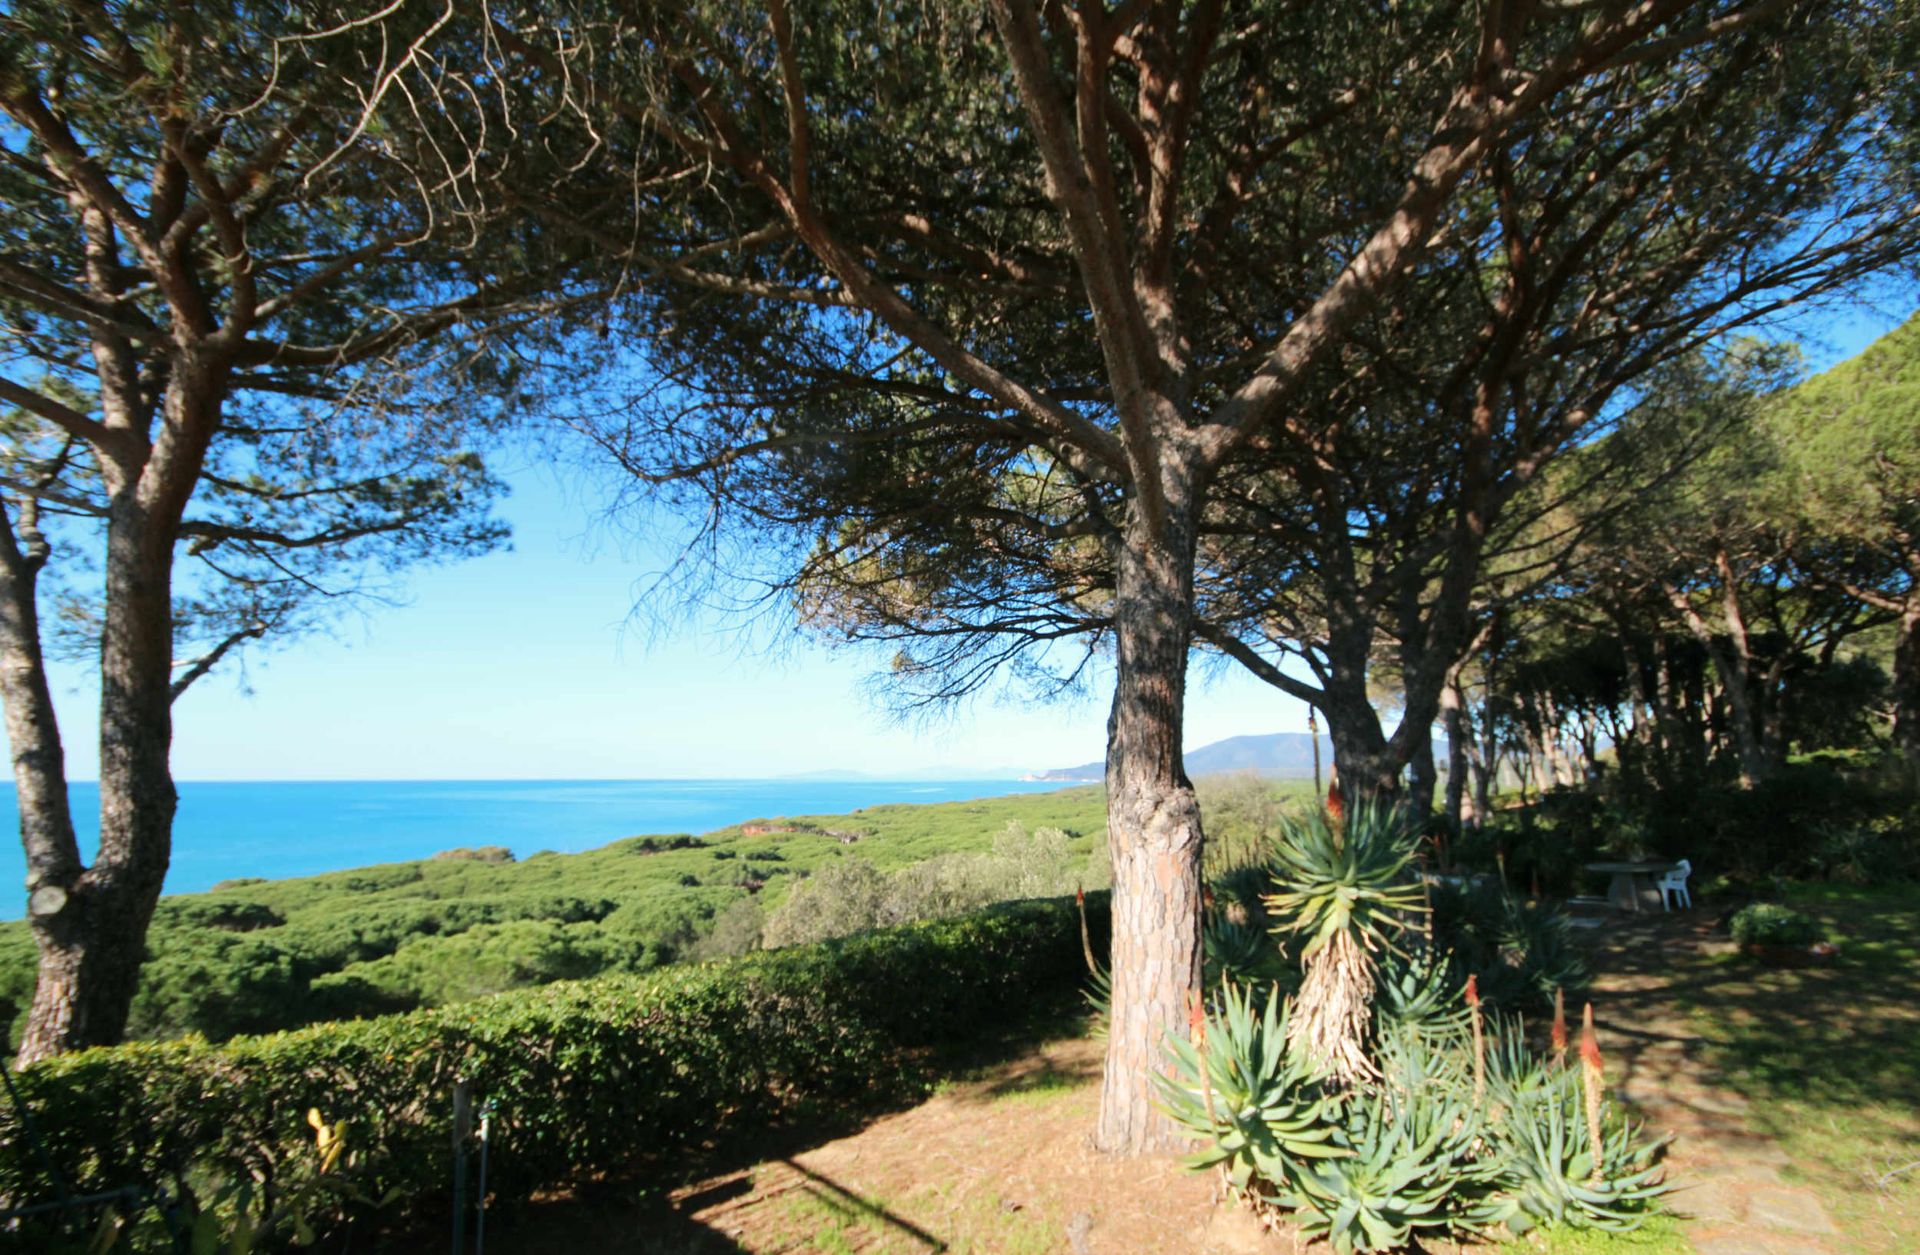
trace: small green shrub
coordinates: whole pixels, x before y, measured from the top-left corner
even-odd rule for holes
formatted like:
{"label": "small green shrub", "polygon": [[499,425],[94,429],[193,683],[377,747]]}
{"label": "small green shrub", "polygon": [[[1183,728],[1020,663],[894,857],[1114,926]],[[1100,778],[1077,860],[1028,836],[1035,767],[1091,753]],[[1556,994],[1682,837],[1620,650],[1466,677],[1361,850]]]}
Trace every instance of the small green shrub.
{"label": "small green shrub", "polygon": [[1730,922],[1730,931],[1734,940],[1742,945],[1791,946],[1808,945],[1822,939],[1822,928],[1813,918],[1785,906],[1769,903],[1753,903],[1737,912]]}

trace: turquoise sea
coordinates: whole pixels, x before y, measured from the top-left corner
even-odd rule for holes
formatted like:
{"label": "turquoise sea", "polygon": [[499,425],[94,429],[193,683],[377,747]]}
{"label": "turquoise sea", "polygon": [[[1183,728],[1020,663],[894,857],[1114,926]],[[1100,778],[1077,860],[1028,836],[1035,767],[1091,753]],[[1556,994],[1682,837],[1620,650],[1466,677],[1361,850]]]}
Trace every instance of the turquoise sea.
{"label": "turquoise sea", "polygon": [[[883,803],[925,803],[1060,789],[1062,784],[998,780],[900,782],[690,779],[686,780],[566,781],[182,782],[167,893],[199,892],[222,880],[246,876],[281,878],[419,858],[456,846],[506,845],[520,858],[539,850],[577,852],[632,835],[702,832],[754,818],[850,811]],[[0,789],[0,918],[20,918],[23,910],[24,858],[18,842],[18,816],[14,788],[9,782]],[[69,791],[86,852],[97,842],[98,787],[78,782]]]}

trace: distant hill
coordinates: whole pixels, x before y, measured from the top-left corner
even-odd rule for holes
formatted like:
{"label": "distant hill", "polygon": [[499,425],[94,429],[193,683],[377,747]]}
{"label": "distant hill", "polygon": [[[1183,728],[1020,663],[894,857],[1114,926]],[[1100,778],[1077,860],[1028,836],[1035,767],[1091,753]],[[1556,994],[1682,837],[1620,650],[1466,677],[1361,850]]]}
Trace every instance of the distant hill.
{"label": "distant hill", "polygon": [[[1189,776],[1248,771],[1281,777],[1307,778],[1313,770],[1312,738],[1304,733],[1234,736],[1190,751],[1184,757]],[[1025,778],[1032,780],[1069,782],[1098,781],[1104,777],[1104,762],[1094,762],[1075,767],[1037,772]],[[1330,742],[1321,736],[1322,766],[1332,763]]]}

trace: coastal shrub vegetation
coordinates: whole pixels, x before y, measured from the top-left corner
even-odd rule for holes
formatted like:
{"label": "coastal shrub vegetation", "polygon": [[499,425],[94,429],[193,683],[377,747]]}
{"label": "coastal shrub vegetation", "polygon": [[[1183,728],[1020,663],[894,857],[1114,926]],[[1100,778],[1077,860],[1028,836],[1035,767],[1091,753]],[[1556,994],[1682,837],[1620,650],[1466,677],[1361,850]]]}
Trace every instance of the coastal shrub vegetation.
{"label": "coastal shrub vegetation", "polygon": [[1108,882],[1104,844],[1082,852],[1063,829],[1044,827],[1030,832],[1014,820],[999,833],[989,851],[938,855],[887,875],[859,857],[848,857],[830,864],[793,888],[784,903],[767,919],[761,944],[775,946],[815,941],[876,927],[961,913],[997,901],[1066,895],[1085,886],[1104,887]]}
{"label": "coastal shrub vegetation", "polygon": [[[634,837],[578,854],[542,854],[516,862],[497,845],[446,851],[437,857],[288,880],[236,882],[213,892],[164,898],[156,911],[129,1028],[133,1037],[159,1040],[196,1032],[213,1039],[429,1006],[559,979],[646,971],[679,959],[745,951],[700,945],[727,912],[775,910],[794,883],[851,855],[888,872],[943,854],[987,851],[1010,823],[1061,831],[1079,860],[1104,843],[1104,810],[1099,789],[1080,789],[921,806],[885,804],[848,815],[755,820],[709,833]],[[36,958],[24,924],[0,923],[0,1015],[24,1009],[31,997]]]}
{"label": "coastal shrub vegetation", "polygon": [[[542,852],[516,862],[501,846],[455,849],[427,859],[288,880],[237,879],[212,892],[163,898],[156,913],[130,1023],[134,1037],[163,1040],[195,1033],[214,1041],[333,1020],[453,1004],[469,998],[564,979],[645,972],[679,960],[715,958],[967,911],[998,900],[1061,895],[1106,885],[1103,792],[1080,786],[1055,792],[925,805],[883,805],[846,815],[759,819],[706,834],[634,837],[576,855]],[[1200,787],[1219,852],[1258,849],[1284,803],[1305,786],[1247,777],[1203,780]],[[34,980],[34,950],[23,924],[0,923],[0,1019],[28,1004]]]}
{"label": "coastal shrub vegetation", "polygon": [[[91,1050],[44,1062],[19,1074],[18,1085],[49,1159],[42,1162],[11,1107],[0,1110],[0,1208],[49,1199],[59,1193],[50,1166],[74,1194],[142,1185],[191,1190],[193,1182],[255,1181],[258,1205],[270,1208],[287,1166],[310,1160],[313,1134],[304,1113],[316,1108],[346,1124],[361,1194],[393,1199],[381,1222],[441,1212],[451,1180],[449,1095],[458,1077],[495,1108],[488,1187],[496,1205],[587,1177],[685,1163],[725,1138],[790,1118],[835,1114],[919,1091],[940,1052],[1027,1016],[1069,1004],[1084,970],[1078,921],[1071,901],[1006,904],[968,915],[697,966],[553,985],[454,1006],[211,1044],[198,1038]],[[330,1216],[309,1217],[324,1236],[363,1215],[345,1197]],[[1095,898],[1090,915],[1104,948],[1105,901]]]}

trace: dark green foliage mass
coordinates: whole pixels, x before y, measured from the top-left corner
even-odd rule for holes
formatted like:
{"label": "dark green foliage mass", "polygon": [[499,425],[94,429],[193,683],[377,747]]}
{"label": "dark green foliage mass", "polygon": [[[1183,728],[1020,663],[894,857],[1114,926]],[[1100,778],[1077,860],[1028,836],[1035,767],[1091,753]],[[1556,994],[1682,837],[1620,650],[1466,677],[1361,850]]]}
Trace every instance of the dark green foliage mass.
{"label": "dark green foliage mass", "polygon": [[[224,1178],[274,1182],[278,1171],[311,1152],[307,1110],[345,1121],[361,1184],[371,1197],[395,1192],[382,1221],[441,1214],[448,1177],[449,1095],[457,1076],[495,1106],[489,1188],[495,1206],[587,1177],[684,1162],[729,1137],[826,1108],[840,1112],[916,1092],[939,1048],[956,1046],[1069,1001],[1084,972],[1074,904],[1056,901],[1004,905],[970,916],[641,976],[566,983],[459,1006],[209,1045],[193,1039],[85,1051],[33,1066],[17,1080],[51,1157],[73,1192]],[[0,1209],[50,1197],[57,1191],[8,1106],[0,1111]],[[566,930],[573,926],[519,923],[481,928]],[[1089,913],[1104,933],[1105,902]]]}

